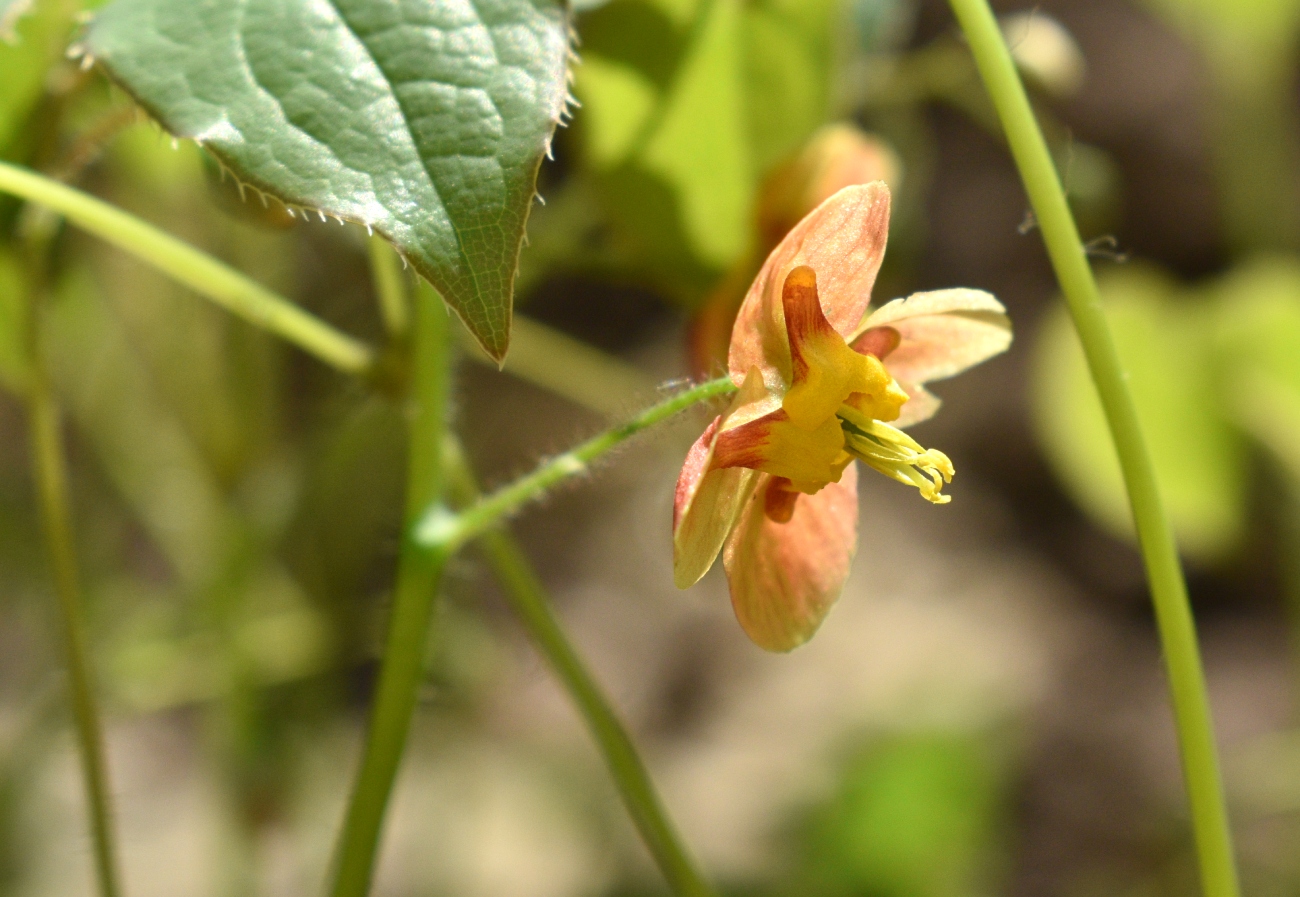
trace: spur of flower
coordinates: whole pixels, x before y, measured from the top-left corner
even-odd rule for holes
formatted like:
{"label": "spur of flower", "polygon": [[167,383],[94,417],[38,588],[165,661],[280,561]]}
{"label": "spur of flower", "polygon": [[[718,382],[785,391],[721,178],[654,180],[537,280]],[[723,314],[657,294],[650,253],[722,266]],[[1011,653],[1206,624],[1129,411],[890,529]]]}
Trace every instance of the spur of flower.
{"label": "spur of flower", "polygon": [[798,223],[771,253],[748,291],[732,332],[727,367],[738,390],[728,408],[712,421],[688,453],[677,484],[674,506],[674,580],[680,589],[696,583],[722,553],[736,616],[750,639],[767,650],[788,651],[810,639],[840,594],[857,544],[858,504],[855,460],[917,490],[922,497],[939,505],[950,500],[941,490],[955,474],[944,453],[923,447],[899,429],[932,417],[940,403],[924,384],[951,376],[1008,348],[1012,332],[1002,304],[986,292],[963,288],[920,293],[890,302],[867,314],[872,288],[885,250],[891,197],[884,182],[842,188]]}

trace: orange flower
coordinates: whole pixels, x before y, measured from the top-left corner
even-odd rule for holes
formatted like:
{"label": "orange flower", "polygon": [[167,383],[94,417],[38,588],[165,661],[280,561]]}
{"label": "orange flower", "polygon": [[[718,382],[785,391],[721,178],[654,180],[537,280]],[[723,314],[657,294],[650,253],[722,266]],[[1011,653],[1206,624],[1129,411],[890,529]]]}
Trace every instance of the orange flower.
{"label": "orange flower", "polygon": [[923,384],[955,374],[1006,349],[1012,337],[1002,304],[987,293],[966,288],[922,293],[889,303],[864,318],[887,239],[890,191],[881,181],[839,190],[795,226],[769,256],[749,290],[733,328],[729,356],[730,377],[740,388],[728,409],[711,423],[687,455],[677,486],[674,511],[674,574],[680,589],[699,581],[722,551],[736,617],[752,640],[768,650],[787,651],[810,639],[839,595],[855,550],[858,511],[854,459],[917,489],[930,502],[945,503],[942,487],[953,475],[952,464],[941,452],[925,449],[897,428],[929,418],[940,404]]}

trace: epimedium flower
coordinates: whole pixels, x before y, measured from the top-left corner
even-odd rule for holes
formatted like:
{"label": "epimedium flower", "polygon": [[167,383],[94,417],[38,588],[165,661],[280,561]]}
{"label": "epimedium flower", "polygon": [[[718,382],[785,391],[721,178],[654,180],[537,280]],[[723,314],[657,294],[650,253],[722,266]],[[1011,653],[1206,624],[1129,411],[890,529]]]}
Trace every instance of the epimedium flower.
{"label": "epimedium flower", "polygon": [[810,639],[839,595],[856,548],[858,513],[856,461],[916,489],[923,498],[940,505],[950,499],[941,491],[955,471],[944,453],[923,447],[899,429],[932,417],[940,403],[924,384],[956,374],[1008,348],[1012,333],[1003,306],[988,293],[970,289],[939,290],[894,300],[867,314],[871,293],[887,242],[890,195],[882,181],[840,189],[797,224],[772,251],[747,293],[732,332],[727,366],[738,390],[728,408],[712,421],[689,451],[677,484],[674,507],[674,578],[679,589],[695,584],[722,553],[736,616],[748,637],[767,650],[788,651]]}

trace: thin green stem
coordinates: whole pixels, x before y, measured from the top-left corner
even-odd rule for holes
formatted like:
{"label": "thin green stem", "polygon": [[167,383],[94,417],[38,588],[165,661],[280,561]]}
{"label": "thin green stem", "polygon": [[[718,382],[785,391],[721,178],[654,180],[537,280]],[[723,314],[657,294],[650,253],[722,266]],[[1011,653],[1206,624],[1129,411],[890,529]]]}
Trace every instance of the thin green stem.
{"label": "thin green stem", "polygon": [[[89,812],[97,878],[101,897],[118,897],[121,893],[116,862],[115,840],[101,722],[95,696],[69,508],[66,463],[62,443],[59,409],[42,369],[34,370],[28,397],[30,419],[32,460],[38,487],[44,533],[60,607],[71,696]],[[33,317],[40,313],[32,308]]]}
{"label": "thin green stem", "polygon": [[56,211],[81,228],[139,258],[245,320],[284,339],[342,371],[355,374],[368,373],[375,356],[367,345],[337,330],[234,269],[157,228],[94,197],[23,168],[0,162],[0,190]]}
{"label": "thin green stem", "polygon": [[[361,762],[337,850],[332,897],[364,897],[369,891],[386,808],[405,745],[424,672],[425,653],[434,605],[446,554],[422,550],[406,537],[401,547],[389,629]],[[440,297],[427,286],[416,296],[412,348],[413,370],[409,398],[410,423],[407,492],[402,533],[409,533],[418,516],[431,505],[440,505],[444,489],[442,451],[449,408],[452,352],[449,315]]]}
{"label": "thin green stem", "polygon": [[[485,531],[480,541],[509,604],[519,617],[527,633],[572,698],[603,755],[630,816],[670,886],[682,897],[712,897],[714,892],[696,866],[669,817],[632,740],[609,701],[565,635],[551,609],[547,592],[520,546],[507,529],[495,527]],[[448,440],[447,462],[451,490],[457,503],[471,504],[482,496],[458,443]]]}
{"label": "thin green stem", "polygon": [[461,547],[525,504],[540,497],[566,479],[586,472],[590,463],[642,431],[673,416],[699,402],[734,392],[736,387],[725,377],[704,383],[682,392],[644,411],[629,422],[604,432],[573,449],[547,461],[532,472],[481,499],[460,513],[453,513],[440,503],[429,507],[419,520],[413,532],[414,541],[442,556],[449,556]]}
{"label": "thin green stem", "polygon": [[409,318],[407,289],[400,259],[391,244],[381,237],[371,234],[368,245],[371,273],[385,326],[390,337],[399,340],[404,338],[409,327]]}
{"label": "thin green stem", "polygon": [[[625,411],[635,399],[652,391],[654,384],[645,374],[617,358],[553,328],[516,313],[512,323],[511,350],[502,369],[508,373],[598,413],[610,415]],[[469,358],[497,369],[498,363],[483,351],[468,330],[462,327],[458,332]]]}
{"label": "thin green stem", "polygon": [[985,0],[949,0],[973,53],[980,73],[1001,120],[1071,314],[1108,421],[1128,491],[1152,595],[1170,687],[1204,893],[1209,897],[1237,897],[1239,888],[1208,699],[1193,618],[1173,534],[1161,500],[1150,455],[1084,249],[1046,145],[993,14]]}

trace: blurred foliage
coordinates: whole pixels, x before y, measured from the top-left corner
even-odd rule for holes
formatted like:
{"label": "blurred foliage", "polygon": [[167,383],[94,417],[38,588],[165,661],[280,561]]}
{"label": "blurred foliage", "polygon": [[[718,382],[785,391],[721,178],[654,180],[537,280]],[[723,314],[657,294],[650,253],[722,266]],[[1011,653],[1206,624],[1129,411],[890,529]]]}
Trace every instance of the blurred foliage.
{"label": "blurred foliage", "polygon": [[791,894],[816,894],[820,897],[954,897],[997,892],[1005,772],[988,735],[956,732],[930,732],[887,736],[870,740],[845,761],[833,796],[809,814],[799,838],[802,853]]}
{"label": "blurred foliage", "polygon": [[[1099,283],[1155,461],[1156,471],[1183,551],[1206,564],[1230,559],[1248,531],[1250,466],[1249,439],[1268,450],[1292,470],[1300,472],[1296,436],[1300,434],[1300,261],[1286,255],[1251,259],[1217,279],[1189,288],[1152,266],[1135,264],[1105,271]],[[1079,349],[1063,310],[1046,320],[1035,351],[1034,408],[1038,432],[1055,470],[1082,506],[1110,531],[1132,536],[1131,521],[1117,461]]]}
{"label": "blurred foliage", "polygon": [[[575,92],[583,107],[574,125],[581,138],[583,161],[594,172],[603,209],[616,231],[615,243],[623,242],[646,272],[656,272],[661,286],[685,301],[694,300],[710,277],[748,251],[756,191],[764,174],[835,113],[832,85],[859,48],[857,24],[838,0],[764,0],[755,4],[724,0],[615,0],[578,19],[582,60],[576,71]],[[866,24],[892,3],[856,3],[859,19]]]}
{"label": "blurred foliage", "polygon": [[1230,56],[1237,65],[1254,66],[1273,64],[1278,54],[1294,49],[1297,36],[1296,29],[1300,24],[1300,4],[1294,0],[1238,0],[1230,5],[1211,0],[1146,0],[1147,4],[1215,52]]}
{"label": "blurred foliage", "polygon": [[0,385],[12,393],[20,395],[25,392],[27,379],[30,375],[26,342],[27,326],[27,304],[22,300],[26,292],[21,266],[8,250],[0,247]]}
{"label": "blurred foliage", "polygon": [[1209,87],[1203,94],[1210,126],[1209,134],[1217,168],[1225,234],[1235,250],[1279,249],[1300,250],[1300,122],[1293,102],[1297,41],[1300,36],[1300,4],[1294,0],[1248,0],[1226,4],[1208,0],[1146,0],[1147,5],[1187,36],[1201,52],[1210,72]]}
{"label": "blurred foliage", "polygon": [[[1242,534],[1244,512],[1244,455],[1224,412],[1231,395],[1212,363],[1213,312],[1202,302],[1182,302],[1177,283],[1154,268],[1135,265],[1105,270],[1098,281],[1155,463],[1158,481],[1182,548],[1204,562],[1222,558],[1233,550]],[[1057,472],[1086,510],[1112,532],[1133,535],[1127,496],[1106,423],[1073,329],[1063,308],[1058,306],[1044,323],[1035,352],[1034,407],[1039,435]]]}
{"label": "blurred foliage", "polygon": [[[0,95],[0,154],[23,136],[18,132],[45,92],[47,76],[52,66],[62,58],[77,4],[62,2],[43,3],[33,9],[22,10],[28,4],[22,0],[6,4],[10,9],[0,11],[0,84],[5,85]],[[5,33],[12,26],[12,33]]]}
{"label": "blurred foliage", "polygon": [[1233,421],[1281,461],[1296,483],[1300,485],[1300,259],[1289,256],[1257,258],[1232,270],[1216,285],[1219,304],[1215,335],[1222,373],[1230,388],[1232,401],[1228,412]]}

